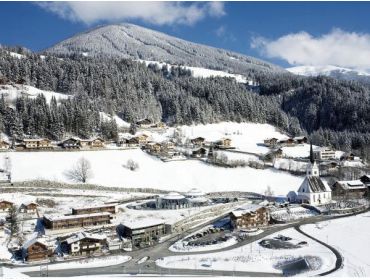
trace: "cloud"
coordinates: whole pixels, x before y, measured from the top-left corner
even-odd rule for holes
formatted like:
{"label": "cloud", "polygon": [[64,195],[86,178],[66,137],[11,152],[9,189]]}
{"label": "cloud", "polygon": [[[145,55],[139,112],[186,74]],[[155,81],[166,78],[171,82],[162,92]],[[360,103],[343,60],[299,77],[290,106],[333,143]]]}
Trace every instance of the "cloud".
{"label": "cloud", "polygon": [[88,25],[100,22],[113,22],[138,19],[152,24],[161,25],[177,24],[192,25],[201,20],[207,17],[220,17],[225,15],[224,3],[220,2],[199,2],[195,3],[177,2],[145,2],[141,1],[131,2],[107,2],[103,1],[95,2],[84,2],[80,1],[74,2],[61,2],[39,2],[36,4],[48,11],[56,14],[61,18],[76,22],[82,22]]}
{"label": "cloud", "polygon": [[225,35],[226,31],[226,27],[222,25],[215,30],[215,34],[219,37],[223,37]]}
{"label": "cloud", "polygon": [[315,37],[308,33],[303,31],[296,33],[287,34],[275,40],[270,40],[263,37],[256,37],[252,38],[251,47],[260,51],[262,55],[271,58],[280,58],[292,65],[332,65],[361,70],[366,70],[370,69],[370,34],[351,32],[347,32],[340,29],[333,29],[330,33]]}
{"label": "cloud", "polygon": [[232,42],[236,41],[236,37],[228,30],[227,26],[223,25],[220,25],[215,31],[214,29],[214,34],[215,32],[216,36],[222,39],[222,41],[227,42]]}

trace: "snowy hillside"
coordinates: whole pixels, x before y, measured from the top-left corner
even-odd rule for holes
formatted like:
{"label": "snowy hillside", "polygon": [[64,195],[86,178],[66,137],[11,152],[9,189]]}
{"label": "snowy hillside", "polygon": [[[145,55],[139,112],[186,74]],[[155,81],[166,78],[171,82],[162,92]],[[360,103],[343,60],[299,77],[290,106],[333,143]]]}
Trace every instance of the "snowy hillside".
{"label": "snowy hillside", "polygon": [[246,77],[239,74],[232,74],[222,71],[213,70],[204,68],[197,67],[183,66],[170,64],[161,62],[153,61],[141,60],[137,60],[140,62],[144,63],[148,66],[150,64],[155,64],[161,67],[166,66],[168,70],[169,68],[170,70],[171,66],[180,67],[191,71],[193,77],[199,78],[220,77],[227,77],[234,78],[237,82],[252,85],[254,85],[254,82],[252,80],[248,80]]}
{"label": "snowy hillside", "polygon": [[173,64],[179,64],[197,67],[216,69],[234,73],[243,73],[252,69],[262,71],[285,72],[285,70],[279,67],[264,61],[229,51],[198,44],[187,41],[152,30],[131,24],[117,24],[104,26],[78,34],[46,50],[46,52],[57,54],[66,54],[79,53],[85,56],[105,55],[109,56],[158,61],[163,61]]}
{"label": "snowy hillside", "polygon": [[99,112],[101,120],[105,121],[109,121],[113,119],[112,118],[114,119],[116,123],[118,128],[126,128],[130,127],[130,124],[122,119],[116,115],[112,116],[106,113],[102,112]]}
{"label": "snowy hillside", "polygon": [[24,96],[30,98],[36,98],[39,94],[43,94],[45,97],[47,102],[50,103],[52,97],[55,97],[57,101],[61,99],[66,99],[70,97],[69,95],[50,91],[41,90],[31,86],[25,85],[16,84],[14,85],[1,85],[0,88],[0,95],[4,95],[5,99],[11,103],[14,102],[17,97]]}
{"label": "snowy hillside", "polygon": [[288,71],[295,74],[305,76],[315,76],[322,75],[331,77],[343,80],[353,80],[366,82],[370,82],[370,73],[362,71],[359,71],[347,68],[340,67],[329,65],[325,66],[299,66],[295,67],[287,68]]}

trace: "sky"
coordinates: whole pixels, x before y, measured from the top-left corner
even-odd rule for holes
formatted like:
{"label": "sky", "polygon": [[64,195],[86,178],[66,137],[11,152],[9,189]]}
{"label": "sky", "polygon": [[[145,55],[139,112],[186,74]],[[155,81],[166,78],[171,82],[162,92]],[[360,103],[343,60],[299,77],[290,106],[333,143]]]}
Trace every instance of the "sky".
{"label": "sky", "polygon": [[109,2],[0,2],[0,44],[24,46],[34,51],[40,51],[69,37],[99,25],[112,23],[129,22],[153,29],[190,41],[230,50],[256,57],[278,64],[284,67],[302,65],[333,65],[361,70],[370,70],[370,2]]}

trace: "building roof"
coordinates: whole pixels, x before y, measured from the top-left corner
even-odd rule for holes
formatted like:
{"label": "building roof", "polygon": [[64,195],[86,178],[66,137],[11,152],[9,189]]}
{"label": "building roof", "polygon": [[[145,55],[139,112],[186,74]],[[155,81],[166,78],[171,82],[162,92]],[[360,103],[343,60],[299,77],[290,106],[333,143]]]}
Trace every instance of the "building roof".
{"label": "building roof", "polygon": [[145,219],[143,220],[137,220],[125,221],[121,223],[124,226],[131,229],[132,230],[146,228],[161,225],[165,224],[164,223],[164,221],[159,219]]}
{"label": "building roof", "polygon": [[337,181],[343,188],[348,189],[362,189],[367,187],[359,180],[353,180],[351,181]]}
{"label": "building roof", "polygon": [[34,244],[37,243],[37,242],[42,244],[47,247],[50,246],[50,242],[49,242],[44,238],[37,238],[37,235],[35,234],[33,234],[32,238],[26,241],[22,246],[22,248],[27,249]]}
{"label": "building roof", "polygon": [[180,200],[185,198],[186,197],[176,192],[171,192],[161,197],[162,199],[173,200]]}
{"label": "building roof", "polygon": [[259,209],[264,207],[263,205],[251,204],[246,204],[236,209],[231,212],[235,217],[241,217],[241,216],[246,214],[253,213]]}
{"label": "building roof", "polygon": [[203,192],[196,188],[193,188],[190,190],[186,193],[185,192],[185,196],[191,196],[193,197],[204,196],[204,192]]}
{"label": "building roof", "polygon": [[96,209],[106,207],[114,207],[118,205],[116,204],[105,204],[101,205],[96,205],[84,207],[73,208],[71,209],[77,210],[81,210]]}
{"label": "building roof", "polygon": [[295,140],[302,140],[308,138],[305,136],[298,136],[293,138]]}
{"label": "building roof", "polygon": [[112,215],[111,213],[107,212],[101,212],[99,213],[84,214],[78,215],[70,215],[66,216],[56,215],[44,215],[44,219],[45,218],[51,221],[59,221],[75,219],[81,218],[94,217]]}
{"label": "building roof", "polygon": [[[329,186],[321,180],[321,178],[317,176],[306,176],[306,177],[301,185],[299,189],[299,192],[313,193],[326,192],[331,192],[331,190]],[[304,189],[306,191],[301,191]]]}
{"label": "building roof", "polygon": [[101,240],[105,240],[106,238],[106,236],[104,235],[100,235],[83,232],[79,232],[70,237],[66,239],[67,244],[71,244],[77,242],[86,238],[89,239]]}

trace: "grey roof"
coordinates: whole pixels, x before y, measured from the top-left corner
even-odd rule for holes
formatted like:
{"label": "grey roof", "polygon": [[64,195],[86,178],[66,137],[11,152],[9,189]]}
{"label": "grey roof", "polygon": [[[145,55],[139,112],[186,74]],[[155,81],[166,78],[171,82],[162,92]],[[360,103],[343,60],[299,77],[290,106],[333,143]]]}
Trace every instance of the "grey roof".
{"label": "grey roof", "polygon": [[310,188],[312,192],[326,192],[327,190],[326,186],[320,178],[321,177],[313,176],[307,176],[308,183]]}

